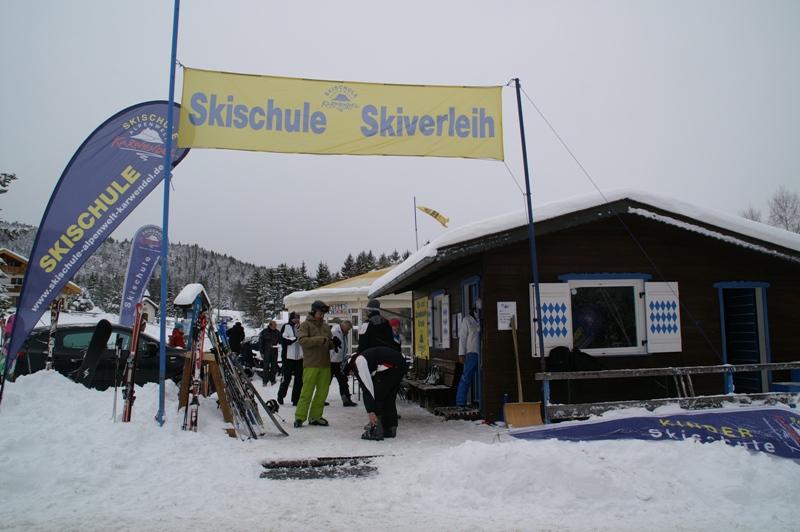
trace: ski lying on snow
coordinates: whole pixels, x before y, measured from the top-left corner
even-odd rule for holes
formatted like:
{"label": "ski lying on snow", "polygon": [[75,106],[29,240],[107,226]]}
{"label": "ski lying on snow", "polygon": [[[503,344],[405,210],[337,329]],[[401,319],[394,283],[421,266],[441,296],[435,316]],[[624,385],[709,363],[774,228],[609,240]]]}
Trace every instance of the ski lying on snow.
{"label": "ski lying on snow", "polygon": [[289,460],[263,462],[262,466],[267,470],[260,474],[260,478],[266,478],[275,480],[294,479],[311,479],[357,477],[365,477],[377,474],[377,466],[372,465],[372,459],[383,455],[367,455],[365,456],[339,457],[323,457],[311,459]]}

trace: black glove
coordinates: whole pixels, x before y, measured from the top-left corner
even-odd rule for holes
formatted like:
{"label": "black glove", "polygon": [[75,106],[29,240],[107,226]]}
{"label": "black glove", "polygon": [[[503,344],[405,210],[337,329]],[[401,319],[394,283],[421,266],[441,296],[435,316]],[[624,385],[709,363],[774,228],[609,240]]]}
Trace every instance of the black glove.
{"label": "black glove", "polygon": [[334,346],[335,351],[338,351],[339,349],[342,345],[342,341],[337,337],[331,337],[331,342]]}

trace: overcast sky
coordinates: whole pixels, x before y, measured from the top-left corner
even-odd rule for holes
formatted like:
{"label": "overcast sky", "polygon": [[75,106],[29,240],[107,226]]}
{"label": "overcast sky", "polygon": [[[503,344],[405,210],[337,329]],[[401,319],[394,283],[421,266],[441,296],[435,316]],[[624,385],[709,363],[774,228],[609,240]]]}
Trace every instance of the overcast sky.
{"label": "overcast sky", "polygon": [[[675,197],[734,214],[750,205],[766,213],[766,201],[781,185],[800,193],[800,1],[513,1],[293,2],[192,0],[181,2],[177,60],[191,68],[326,80],[413,84],[503,86],[520,77],[534,205],[595,190],[593,185],[536,111],[536,105],[599,188],[631,187]],[[418,210],[416,236],[413,202],[440,211],[454,227],[524,207],[524,178],[515,95],[511,86],[503,89],[505,162],[435,158],[297,155],[194,149],[173,172],[169,240],[199,245],[262,266],[305,263],[312,274],[321,260],[338,270],[347,254],[370,249],[376,254],[413,250],[447,230]],[[2,219],[38,225],[60,175],[81,142],[112,114],[141,101],[168,98],[173,4],[172,0],[139,0],[134,2],[29,0],[0,2],[0,171],[19,176],[0,201]],[[112,236],[130,239],[139,226],[162,223],[163,187],[157,188]],[[174,98],[180,103],[182,76],[179,68]]]}

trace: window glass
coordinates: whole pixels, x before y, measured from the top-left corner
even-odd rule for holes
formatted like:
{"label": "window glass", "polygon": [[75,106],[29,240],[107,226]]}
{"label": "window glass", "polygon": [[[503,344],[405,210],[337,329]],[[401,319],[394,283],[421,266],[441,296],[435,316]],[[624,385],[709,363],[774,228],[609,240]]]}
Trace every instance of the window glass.
{"label": "window glass", "polygon": [[574,347],[592,354],[632,354],[645,352],[644,342],[645,334],[644,281],[635,279],[589,280],[570,280],[569,284],[572,316],[572,330]]}
{"label": "window glass", "polygon": [[63,338],[63,346],[67,348],[87,349],[91,340],[93,333],[91,330],[86,332],[78,332],[65,334]]}
{"label": "window glass", "polygon": [[573,338],[574,346],[579,349],[618,348],[637,347],[636,295],[633,286],[602,286],[600,287],[571,287],[571,297],[573,324]]}

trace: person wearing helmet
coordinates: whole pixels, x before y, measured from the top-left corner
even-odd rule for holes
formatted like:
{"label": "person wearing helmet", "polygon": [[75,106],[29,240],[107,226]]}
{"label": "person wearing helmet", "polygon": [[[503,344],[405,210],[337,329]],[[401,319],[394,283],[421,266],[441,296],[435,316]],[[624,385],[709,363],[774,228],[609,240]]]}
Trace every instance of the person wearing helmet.
{"label": "person wearing helmet", "polygon": [[374,299],[369,301],[365,308],[367,315],[359,330],[359,339],[357,348],[358,352],[362,352],[369,348],[381,346],[401,350],[401,345],[394,340],[392,328],[387,319],[380,314],[380,301]]}
{"label": "person wearing helmet", "polygon": [[303,386],[295,414],[295,420],[294,427],[299,428],[308,419],[309,425],[322,426],[329,426],[328,421],[322,416],[331,381],[331,369],[329,352],[334,346],[330,326],[326,323],[324,318],[330,307],[322,301],[318,300],[312,303],[309,314],[299,328],[298,335],[298,343],[303,347]]}
{"label": "person wearing helmet", "polygon": [[183,330],[183,323],[180,321],[176,321],[172,333],[169,338],[168,346],[178,348],[186,348]]}

